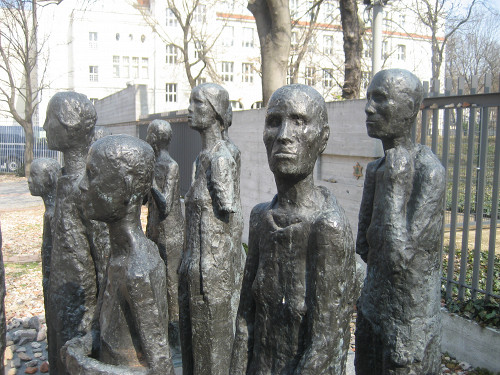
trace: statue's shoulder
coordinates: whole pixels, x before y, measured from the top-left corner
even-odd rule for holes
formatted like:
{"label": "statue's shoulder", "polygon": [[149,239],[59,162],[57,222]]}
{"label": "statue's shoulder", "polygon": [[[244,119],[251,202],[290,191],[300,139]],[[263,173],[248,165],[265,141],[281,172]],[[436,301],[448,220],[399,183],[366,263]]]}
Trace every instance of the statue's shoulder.
{"label": "statue's shoulder", "polygon": [[277,196],[275,196],[272,201],[260,203],[254,206],[251,212],[250,216],[251,220],[258,219],[260,219],[268,213],[271,209],[274,203],[277,198]]}
{"label": "statue's shoulder", "polygon": [[350,229],[350,226],[344,210],[338,203],[336,198],[332,192],[325,187],[319,186],[318,188],[323,196],[324,200],[315,221],[315,226],[320,228],[323,230],[330,230],[336,232],[343,232]]}
{"label": "statue's shoulder", "polygon": [[374,174],[379,167],[383,162],[384,161],[384,157],[381,157],[381,158],[374,160],[368,163],[366,169],[366,174]]}
{"label": "statue's shoulder", "polygon": [[445,174],[445,170],[439,159],[432,151],[428,146],[418,144],[416,145],[415,162],[415,169],[418,174],[422,176],[422,179],[434,182],[432,183],[442,184],[444,185]]}

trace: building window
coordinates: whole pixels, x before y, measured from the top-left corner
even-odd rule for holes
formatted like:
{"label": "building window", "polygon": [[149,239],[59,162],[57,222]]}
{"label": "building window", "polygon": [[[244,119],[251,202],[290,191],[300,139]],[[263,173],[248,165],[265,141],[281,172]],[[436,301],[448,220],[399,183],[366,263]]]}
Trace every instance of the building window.
{"label": "building window", "polygon": [[332,1],[328,0],[323,3],[322,7],[324,10],[322,12],[324,16],[324,21],[329,24],[333,23],[335,20],[335,15],[337,11],[337,7],[336,6]]}
{"label": "building window", "polygon": [[403,61],[405,61],[406,57],[406,46],[401,44],[397,46],[397,56],[398,60]]}
{"label": "building window", "polygon": [[149,59],[147,58],[142,58],[141,61],[141,78],[146,79],[150,78],[149,77]]}
{"label": "building window", "polygon": [[333,36],[331,35],[324,35],[323,39],[324,44],[323,47],[323,53],[326,55],[333,55],[334,51],[334,43]]}
{"label": "building window", "polygon": [[405,14],[399,14],[399,26],[402,28],[404,28],[406,23],[406,18]]}
{"label": "building window", "polygon": [[206,83],[207,81],[205,77],[200,77],[196,79],[195,82],[196,86],[200,85],[201,84]]}
{"label": "building window", "polygon": [[120,76],[120,56],[113,56],[113,78],[119,78]]}
{"label": "building window", "polygon": [[292,19],[293,19],[297,18],[299,10],[300,1],[298,0],[291,0],[289,1],[290,15]]}
{"label": "building window", "polygon": [[205,23],[206,21],[206,5],[200,4],[195,8],[194,15],[194,19],[196,22]]}
{"label": "building window", "polygon": [[122,59],[122,77],[125,78],[129,78],[130,76],[130,66],[129,57],[127,56],[123,56]]}
{"label": "building window", "polygon": [[234,63],[232,62],[222,62],[221,64],[222,80],[226,82],[233,82],[233,73]]}
{"label": "building window", "polygon": [[387,39],[385,42],[384,40],[382,44],[381,57],[383,59],[387,59],[385,58],[389,57],[389,45]]}
{"label": "building window", "polygon": [[290,66],[287,70],[287,75],[286,82],[287,84],[291,84],[292,82],[293,72],[293,68],[291,67]]}
{"label": "building window", "polygon": [[254,32],[253,28],[245,27],[243,27],[242,46],[243,47],[254,47]]}
{"label": "building window", "polygon": [[298,33],[296,32],[292,32],[291,35],[291,48],[292,50],[296,50],[298,46]]}
{"label": "building window", "polygon": [[332,88],[333,86],[333,69],[329,68],[325,68],[324,70],[323,68],[323,87],[326,88]]}
{"label": "building window", "polygon": [[200,41],[195,41],[194,45],[195,49],[194,54],[195,55],[195,59],[203,59],[203,58],[205,54],[204,49],[205,51],[205,46],[204,42]]}
{"label": "building window", "polygon": [[254,102],[251,106],[251,109],[259,109],[264,107],[263,102],[264,101],[256,101],[258,102]]}
{"label": "building window", "polygon": [[98,66],[89,66],[89,78],[90,82],[98,82]]}
{"label": "building window", "polygon": [[253,64],[249,63],[242,63],[242,82],[253,83]]}
{"label": "building window", "polygon": [[173,27],[178,25],[177,19],[176,18],[173,12],[170,8],[167,8],[166,11],[166,26],[169,27]]}
{"label": "building window", "polygon": [[175,83],[167,83],[166,86],[166,102],[174,103],[177,102],[177,84]]}
{"label": "building window", "polygon": [[305,84],[310,86],[314,86],[315,84],[315,68],[313,67],[306,67],[305,72]]}
{"label": "building window", "polygon": [[370,81],[370,72],[362,71],[361,80],[361,85],[363,89],[367,89],[368,86]]}
{"label": "building window", "polygon": [[97,47],[97,39],[98,35],[97,32],[89,32],[89,47],[92,49],[96,49]]}
{"label": "building window", "polygon": [[231,26],[224,26],[223,30],[222,31],[222,45],[226,47],[232,47],[234,43],[234,28]]}
{"label": "building window", "polygon": [[177,52],[177,48],[175,45],[171,44],[166,46],[166,63],[169,64],[176,64],[177,62],[177,58],[178,54]]}
{"label": "building window", "polygon": [[371,58],[372,56],[372,52],[371,54],[372,47],[371,43],[365,42],[364,45],[364,51],[363,51],[365,59],[366,58]]}
{"label": "building window", "polygon": [[234,100],[230,100],[230,103],[233,110],[240,110],[244,109],[243,104],[239,101]]}
{"label": "building window", "polygon": [[116,33],[115,36],[116,41],[119,41],[120,39],[120,33]]}
{"label": "building window", "polygon": [[137,57],[132,57],[132,78],[135,79],[139,78],[139,58]]}

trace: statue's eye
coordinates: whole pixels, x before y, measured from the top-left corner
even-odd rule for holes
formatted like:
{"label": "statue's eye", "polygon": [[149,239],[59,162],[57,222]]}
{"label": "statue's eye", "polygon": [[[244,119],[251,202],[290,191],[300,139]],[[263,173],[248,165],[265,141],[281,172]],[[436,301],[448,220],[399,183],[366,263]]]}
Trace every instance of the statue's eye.
{"label": "statue's eye", "polygon": [[302,116],[295,114],[294,114],[290,116],[291,121],[292,120],[295,125],[299,126],[303,126],[306,122],[306,121]]}
{"label": "statue's eye", "polygon": [[266,118],[266,127],[275,128],[275,127],[279,127],[281,123],[281,121],[280,117],[276,116],[270,116]]}

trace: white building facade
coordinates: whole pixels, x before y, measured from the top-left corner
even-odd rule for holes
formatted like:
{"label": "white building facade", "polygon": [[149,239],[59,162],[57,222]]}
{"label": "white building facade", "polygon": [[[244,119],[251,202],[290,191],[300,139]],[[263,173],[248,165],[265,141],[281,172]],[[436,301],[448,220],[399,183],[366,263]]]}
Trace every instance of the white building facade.
{"label": "white building facade", "polygon": [[[186,73],[182,49],[187,46],[189,59],[194,77],[203,69],[195,82],[217,82],[228,90],[234,110],[261,107],[260,45],[255,21],[246,7],[246,1],[205,1],[193,12],[190,32],[186,36],[165,0],[101,0],[92,2],[76,0],[44,7],[39,9],[40,39],[45,41],[44,56],[48,62],[40,111],[40,124],[44,121],[47,102],[57,91],[72,90],[83,93],[93,100],[100,100],[131,85],[146,85],[148,113],[160,113],[188,108],[191,89]],[[323,2],[313,33],[299,68],[298,82],[314,86],[329,101],[340,98],[344,72],[343,37],[337,0]],[[412,71],[423,80],[431,79],[431,35],[412,13],[401,6],[397,8],[390,3],[385,7],[384,38],[382,55],[385,68],[399,67]],[[314,2],[290,0],[291,16],[297,21],[292,28],[292,62],[301,49],[309,24],[309,10]],[[371,30],[367,28],[364,35],[362,96],[371,76]],[[363,5],[359,4],[361,18],[366,20],[369,28],[369,14]],[[206,56],[207,64],[197,60],[201,55]],[[405,0],[397,3],[409,3],[415,0]]]}

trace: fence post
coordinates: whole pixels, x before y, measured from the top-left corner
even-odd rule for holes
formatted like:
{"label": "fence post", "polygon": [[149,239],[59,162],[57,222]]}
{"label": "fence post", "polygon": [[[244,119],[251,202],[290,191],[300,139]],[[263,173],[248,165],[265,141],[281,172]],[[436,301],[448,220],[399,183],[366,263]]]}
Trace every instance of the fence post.
{"label": "fence post", "polygon": [[[434,153],[434,154],[438,155],[438,146],[439,124],[439,109],[435,108],[432,111],[432,143],[431,148]],[[436,79],[437,80],[433,80],[432,85],[432,95],[436,97],[439,96],[440,86],[440,81]]]}
{"label": "fence post", "polygon": [[[422,113],[421,128],[421,137],[420,142],[422,145],[426,145],[427,140],[428,124],[428,111],[427,109],[423,109]],[[425,81],[423,84],[424,98],[428,97],[429,95],[429,82]]]}

